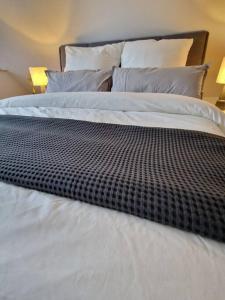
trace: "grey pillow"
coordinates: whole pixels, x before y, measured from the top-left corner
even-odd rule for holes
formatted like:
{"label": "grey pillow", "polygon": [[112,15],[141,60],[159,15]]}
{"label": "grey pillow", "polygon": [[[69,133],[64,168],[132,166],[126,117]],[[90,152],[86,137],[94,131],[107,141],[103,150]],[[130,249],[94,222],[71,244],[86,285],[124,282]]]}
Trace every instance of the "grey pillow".
{"label": "grey pillow", "polygon": [[47,93],[56,92],[82,92],[86,91],[101,92],[111,91],[112,81],[112,70],[108,71],[98,70],[97,71],[93,70],[77,70],[75,71],[60,72],[54,71],[45,71],[48,78],[48,83],[46,91]]}
{"label": "grey pillow", "polygon": [[132,68],[128,69],[124,68],[114,68],[113,77],[113,83],[112,92],[136,92],[167,93],[175,94],[184,95],[192,97],[201,98],[204,80],[209,66],[207,65],[202,65],[198,66],[179,67],[173,68]]}

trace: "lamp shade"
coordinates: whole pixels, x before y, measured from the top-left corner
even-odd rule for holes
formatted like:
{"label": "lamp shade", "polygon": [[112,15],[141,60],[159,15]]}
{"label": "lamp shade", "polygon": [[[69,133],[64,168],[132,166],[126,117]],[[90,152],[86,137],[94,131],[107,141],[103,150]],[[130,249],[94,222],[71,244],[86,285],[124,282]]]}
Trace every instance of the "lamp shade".
{"label": "lamp shade", "polygon": [[34,86],[47,86],[48,82],[48,79],[45,73],[45,71],[48,69],[45,67],[30,67],[29,70],[31,77],[33,85]]}
{"label": "lamp shade", "polygon": [[225,57],[224,57],[220,68],[218,76],[216,82],[220,84],[225,84]]}

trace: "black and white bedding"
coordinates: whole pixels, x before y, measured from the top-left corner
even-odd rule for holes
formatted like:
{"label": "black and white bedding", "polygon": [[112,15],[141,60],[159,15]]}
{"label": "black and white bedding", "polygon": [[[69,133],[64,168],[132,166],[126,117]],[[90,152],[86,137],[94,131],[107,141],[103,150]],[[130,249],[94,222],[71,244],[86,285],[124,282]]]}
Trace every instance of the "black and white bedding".
{"label": "black and white bedding", "polygon": [[[225,171],[225,115],[215,107],[190,97],[160,94],[116,93],[59,93],[34,96],[17,97],[0,102],[0,146],[2,150],[0,156],[0,193],[1,197],[0,208],[0,272],[0,298],[13,299],[184,299],[223,299],[225,291],[225,272],[224,215],[225,187],[223,183]],[[80,184],[80,189],[63,189],[54,182],[54,192],[44,181],[49,175],[59,169],[68,174],[75,164],[79,169],[79,176],[70,175]],[[28,184],[24,178],[37,169],[44,185],[35,179]],[[125,184],[125,189],[121,190],[115,200],[112,190],[108,193],[103,190]],[[64,198],[65,197],[116,209],[124,213]],[[124,171],[124,163],[127,159],[128,170]],[[74,149],[74,157],[66,157]],[[99,181],[95,179],[104,177],[106,183]],[[131,214],[150,219],[151,221],[138,218]],[[103,192],[102,198],[92,196]],[[94,184],[86,188],[92,178]],[[128,208],[124,209],[124,202],[129,203]],[[150,193],[150,203],[145,196]],[[191,232],[180,231],[179,227]],[[79,143],[80,148],[72,149]],[[173,226],[169,227],[152,221]],[[84,174],[88,181],[85,185]],[[26,143],[28,137],[31,143]]]}

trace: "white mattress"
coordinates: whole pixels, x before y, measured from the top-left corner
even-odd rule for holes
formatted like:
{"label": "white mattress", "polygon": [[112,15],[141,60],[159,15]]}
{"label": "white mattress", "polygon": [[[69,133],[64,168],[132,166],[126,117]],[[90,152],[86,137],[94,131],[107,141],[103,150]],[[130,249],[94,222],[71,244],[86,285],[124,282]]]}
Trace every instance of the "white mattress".
{"label": "white mattress", "polygon": [[[36,300],[55,299],[100,299],[159,300],[163,299],[180,300],[220,300],[225,299],[225,244],[206,239],[192,233],[188,233],[129,215],[40,192],[10,185],[0,182],[0,299]],[[199,100],[181,96],[157,94],[107,93],[64,93],[58,94],[18,97],[0,102],[0,114],[15,114],[80,119],[99,122],[148,126],[180,128],[203,131],[223,136],[225,132],[225,115],[216,108]]]}

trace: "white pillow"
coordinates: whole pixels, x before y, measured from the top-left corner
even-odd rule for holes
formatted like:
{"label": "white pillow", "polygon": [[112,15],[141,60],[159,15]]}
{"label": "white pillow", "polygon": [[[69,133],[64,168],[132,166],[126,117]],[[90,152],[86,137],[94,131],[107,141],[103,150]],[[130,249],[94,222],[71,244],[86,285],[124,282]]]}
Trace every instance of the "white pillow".
{"label": "white pillow", "polygon": [[109,70],[115,66],[119,66],[121,62],[121,55],[124,45],[123,41],[122,43],[111,44],[103,46],[91,47],[82,47],[66,46],[65,50],[66,54],[66,65],[64,71],[79,70]]}
{"label": "white pillow", "polygon": [[186,65],[188,54],[193,43],[193,39],[163,39],[158,41],[151,39],[149,40],[143,40],[130,42],[126,42],[122,53],[121,64],[121,68],[131,68],[164,67],[183,67]]}

